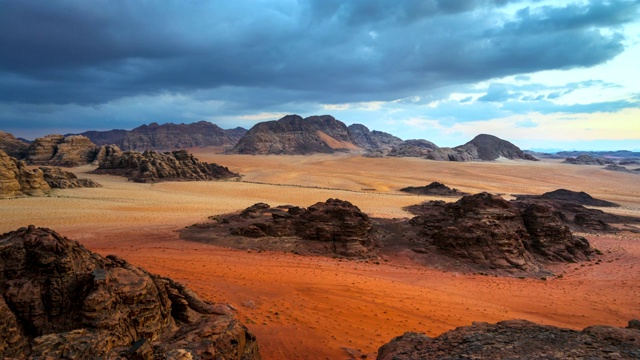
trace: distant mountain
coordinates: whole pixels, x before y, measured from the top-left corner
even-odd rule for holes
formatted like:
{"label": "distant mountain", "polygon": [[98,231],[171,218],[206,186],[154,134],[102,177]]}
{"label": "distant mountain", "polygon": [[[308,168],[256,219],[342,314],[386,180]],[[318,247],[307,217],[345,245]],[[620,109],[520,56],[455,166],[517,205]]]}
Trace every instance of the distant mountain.
{"label": "distant mountain", "polygon": [[351,139],[349,130],[345,124],[329,115],[317,116],[311,116],[304,119],[297,115],[288,115],[278,120],[261,122],[252,127],[238,142],[234,148],[228,151],[229,153],[244,154],[283,154],[292,155],[297,154],[330,153],[341,151],[363,150]]}
{"label": "distant mountain", "polygon": [[625,150],[620,150],[616,151],[565,151],[557,152],[555,155],[563,157],[577,157],[581,155],[588,155],[595,158],[601,158],[603,157],[613,159],[640,159],[640,152],[631,151]]}
{"label": "distant mountain", "polygon": [[353,124],[347,127],[353,143],[366,150],[373,150],[387,152],[392,148],[402,143],[402,139],[384,132],[375,130],[371,131],[365,126],[361,124]]}
{"label": "distant mountain", "polygon": [[79,134],[85,136],[98,145],[114,144],[124,150],[170,150],[208,146],[234,146],[247,130],[239,127],[234,129],[225,130],[216,125],[206,121],[201,121],[193,124],[175,124],[169,123],[161,125],[154,123],[138,127],[129,131],[120,129],[105,131],[89,131]]}
{"label": "distant mountain", "polygon": [[470,141],[463,145],[458,146],[454,148],[438,148],[432,151],[425,156],[427,159],[443,161],[492,161],[500,158],[528,160],[533,161],[539,160],[524,152],[519,148],[513,144],[507,141],[492,135],[480,134]]}
{"label": "distant mountain", "polygon": [[423,157],[429,154],[433,151],[439,148],[437,145],[427,140],[419,139],[413,139],[404,141],[396,145],[389,151],[388,156],[401,157]]}

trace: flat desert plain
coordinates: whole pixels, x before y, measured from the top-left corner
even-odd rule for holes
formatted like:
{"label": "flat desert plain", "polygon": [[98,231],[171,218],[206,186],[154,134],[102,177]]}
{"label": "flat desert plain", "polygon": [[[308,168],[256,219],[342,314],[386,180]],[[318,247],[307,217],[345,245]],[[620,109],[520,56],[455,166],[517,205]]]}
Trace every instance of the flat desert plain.
{"label": "flat desert plain", "polygon": [[436,198],[403,194],[397,189],[407,186],[420,186],[436,181],[469,193],[484,191],[501,194],[508,199],[514,194],[539,194],[560,188],[586,192],[595,197],[619,203],[621,208],[604,210],[640,217],[640,176],[607,171],[598,166],[579,166],[550,161],[507,161],[468,163],[436,162],[413,158],[365,158],[355,155],[273,156],[221,155],[206,149],[190,149],[200,160],[220,164],[244,175],[241,182],[172,182],[152,184],[131,183],[120,177],[88,174],[92,166],[72,169],[79,177],[89,177],[101,183],[103,188],[56,190],[48,197],[0,200],[0,232],[7,232],[29,224],[51,228],[103,255],[115,254],[136,265],[187,284],[205,299],[229,303],[237,309],[239,319],[257,335],[263,359],[327,359],[374,358],[378,347],[406,331],[420,331],[432,336],[475,321],[493,322],[517,318],[553,325],[578,329],[594,324],[624,326],[630,318],[640,318],[640,235],[628,232],[612,235],[585,235],[603,254],[598,261],[553,267],[556,276],[543,279],[495,277],[443,271],[413,264],[410,257],[364,261],[302,256],[289,253],[241,251],[181,240],[175,230],[206,220],[208,216],[236,211],[260,201],[275,205],[291,204],[305,207],[330,198],[348,200],[373,217],[410,217],[401,207]]}

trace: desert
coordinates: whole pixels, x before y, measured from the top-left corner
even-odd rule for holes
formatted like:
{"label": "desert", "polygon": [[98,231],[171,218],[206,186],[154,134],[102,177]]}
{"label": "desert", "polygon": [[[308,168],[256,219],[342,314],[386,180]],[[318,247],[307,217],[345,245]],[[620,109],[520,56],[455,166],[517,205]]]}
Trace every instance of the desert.
{"label": "desert", "polygon": [[392,258],[353,260],[323,256],[303,256],[292,253],[231,249],[182,240],[177,231],[212,216],[234,212],[263,201],[274,206],[287,204],[304,207],[332,198],[349,201],[371,216],[391,219],[412,217],[402,208],[429,200],[456,201],[452,198],[406,194],[399,190],[407,186],[421,186],[437,181],[468,193],[489,192],[510,199],[522,194],[540,194],[562,188],[587,192],[590,196],[620,204],[618,208],[606,208],[607,213],[640,217],[640,192],[635,175],[608,171],[598,167],[564,164],[557,160],[531,161],[502,159],[494,162],[438,162],[415,158],[371,158],[353,154],[276,155],[225,155],[217,148],[193,148],[188,150],[199,160],[223,165],[243,176],[242,181],[134,183],[118,176],[93,174],[94,166],[87,165],[69,169],[81,178],[88,178],[103,185],[99,188],[56,189],[45,197],[26,197],[2,200],[2,233],[31,224],[51,228],[102,255],[115,255],[149,271],[185,284],[209,301],[227,302],[237,310],[238,317],[256,337],[263,359],[327,359],[360,357],[375,358],[379,347],[408,330],[434,335],[479,321],[492,323],[512,319],[521,319],[578,330],[594,324],[625,326],[628,320],[638,317],[637,297],[640,290],[640,234],[630,231],[608,234],[581,233],[602,255],[587,262],[552,266],[553,276],[521,278],[441,269],[437,264],[416,264],[410,251]]}

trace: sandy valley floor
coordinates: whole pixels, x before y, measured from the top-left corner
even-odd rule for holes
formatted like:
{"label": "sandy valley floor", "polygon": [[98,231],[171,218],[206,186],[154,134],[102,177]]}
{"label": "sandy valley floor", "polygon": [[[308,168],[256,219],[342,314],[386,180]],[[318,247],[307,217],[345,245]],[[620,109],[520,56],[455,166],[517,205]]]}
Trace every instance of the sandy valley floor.
{"label": "sandy valley floor", "polygon": [[577,328],[593,324],[625,325],[627,320],[640,317],[640,234],[621,234],[613,236],[587,236],[594,246],[604,252],[599,263],[574,264],[555,268],[557,276],[546,280],[490,277],[456,273],[447,273],[401,261],[360,262],[280,253],[238,251],[180,240],[174,230],[204,220],[207,216],[240,210],[257,202],[308,206],[331,197],[350,201],[372,216],[385,217],[408,217],[401,207],[430,199],[398,193],[400,187],[425,185],[434,180],[470,193],[485,191],[502,194],[507,198],[513,194],[537,194],[560,188],[589,192],[592,196],[622,204],[615,212],[640,216],[640,176],[606,171],[597,166],[577,166],[552,162],[501,161],[493,163],[447,163],[408,158],[369,159],[350,155],[270,156],[219,155],[208,149],[192,149],[200,160],[218,163],[244,175],[243,182],[179,182],[152,184],[135,184],[118,177],[86,174],[92,167],[72,169],[82,177],[91,177],[105,186],[97,189],[56,190],[49,197],[0,200],[0,233],[31,224],[49,227],[104,255],[115,254],[150,271],[171,277],[187,284],[208,300],[229,302],[237,309],[240,319],[257,335],[263,359],[339,359],[366,354],[373,358],[379,346],[406,331],[420,331],[432,335],[475,321],[495,322],[503,319],[522,318],[542,323]]}

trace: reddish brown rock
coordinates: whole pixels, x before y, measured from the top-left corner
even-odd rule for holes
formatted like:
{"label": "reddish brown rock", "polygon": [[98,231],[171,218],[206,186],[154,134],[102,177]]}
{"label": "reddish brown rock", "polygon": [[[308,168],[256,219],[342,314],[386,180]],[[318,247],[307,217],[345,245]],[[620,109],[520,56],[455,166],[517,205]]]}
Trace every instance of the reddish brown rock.
{"label": "reddish brown rock", "polygon": [[49,191],[50,187],[44,179],[42,171],[38,169],[30,170],[27,166],[24,161],[18,160],[9,156],[0,149],[0,198],[7,198],[26,195],[35,196],[39,196],[43,195]]}
{"label": "reddish brown rock", "polygon": [[586,260],[593,251],[586,239],[572,235],[570,230],[561,219],[561,214],[552,207],[541,204],[525,204],[518,206],[495,195],[483,193],[475,195],[466,196],[454,203],[445,203],[441,201],[432,201],[409,209],[419,214],[409,222],[419,229],[419,240],[425,249],[433,246],[441,253],[461,261],[468,262],[487,269],[517,270],[529,272],[539,272],[544,271],[543,263],[560,261],[571,262]]}
{"label": "reddish brown rock", "polygon": [[104,258],[87,250],[77,242],[69,240],[51,230],[30,226],[0,236],[0,290],[6,306],[0,301],[0,313],[6,313],[4,330],[0,336],[0,357],[66,359],[70,358],[141,359],[167,358],[178,352],[189,358],[244,359],[260,359],[254,336],[233,317],[231,308],[223,304],[213,304],[199,299],[195,293],[169,279],[153,275],[116,257],[110,256]]}
{"label": "reddish brown rock", "polygon": [[368,257],[375,256],[379,243],[372,220],[357,207],[348,202],[337,199],[329,199],[325,202],[319,202],[306,209],[293,206],[282,206],[275,208],[263,203],[256,204],[236,214],[214,217],[214,222],[195,225],[181,231],[181,237],[191,240],[247,249],[292,251],[304,254],[313,254],[336,255],[351,257]]}
{"label": "reddish brown rock", "polygon": [[130,180],[137,182],[182,181],[196,181],[230,179],[238,179],[241,175],[231,172],[228,168],[214,164],[203,163],[184,150],[162,153],[154,151],[146,151],[142,153],[131,151],[121,152],[116,146],[105,149],[105,157],[100,163],[99,167],[94,172],[100,174],[109,174],[125,176]]}
{"label": "reddish brown rock", "polygon": [[621,328],[609,326],[592,326],[580,331],[536,324],[525,320],[509,320],[495,324],[475,323],[471,326],[460,327],[433,338],[420,333],[410,332],[395,338],[380,348],[377,356],[377,360],[450,359],[554,359],[558,360],[579,359],[640,359],[640,330],[632,328]]}
{"label": "reddish brown rock", "polygon": [[419,195],[424,195],[447,196],[459,196],[468,195],[468,193],[461,192],[454,188],[454,189],[450,188],[442,183],[437,182],[433,182],[425,186],[415,187],[407,187],[400,189],[400,191]]}
{"label": "reddish brown rock", "polygon": [[54,135],[49,135],[44,137],[36,139],[28,148],[26,159],[27,163],[34,165],[67,166],[69,167],[93,163],[99,148],[86,137],[76,135],[72,136]]}

